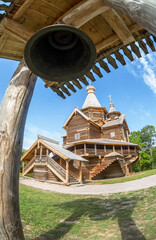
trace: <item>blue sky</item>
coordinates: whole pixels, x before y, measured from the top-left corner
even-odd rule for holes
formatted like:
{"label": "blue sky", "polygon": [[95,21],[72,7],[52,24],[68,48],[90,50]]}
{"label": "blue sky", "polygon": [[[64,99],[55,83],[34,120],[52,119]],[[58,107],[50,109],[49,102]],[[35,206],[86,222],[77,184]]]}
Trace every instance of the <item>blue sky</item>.
{"label": "blue sky", "polygon": [[[116,110],[121,111],[121,113],[126,115],[126,119],[129,125],[130,131],[136,131],[148,124],[156,126],[156,53],[150,53],[150,54],[141,58],[136,60],[132,63],[125,57],[127,64],[125,67],[118,63],[119,68],[116,70],[110,67],[111,71],[109,74],[102,71],[103,75],[103,78],[99,78],[94,75],[97,81],[93,83],[96,89],[96,96],[103,107],[109,108],[109,100],[108,96],[112,94],[112,101],[114,102]],[[37,133],[58,140],[62,144],[62,140],[61,136],[66,132],[61,128],[73,110],[76,105],[80,110],[86,98],[86,88],[84,85],[82,90],[77,89],[77,93],[72,93],[72,95],[64,100],[58,96],[51,90],[44,87],[44,83],[39,77],[38,79],[28,113],[25,129],[23,148],[28,149],[31,145],[37,139]],[[0,59],[0,73],[1,71],[0,80],[1,84],[0,93],[0,104],[8,84],[19,62],[4,59]]]}

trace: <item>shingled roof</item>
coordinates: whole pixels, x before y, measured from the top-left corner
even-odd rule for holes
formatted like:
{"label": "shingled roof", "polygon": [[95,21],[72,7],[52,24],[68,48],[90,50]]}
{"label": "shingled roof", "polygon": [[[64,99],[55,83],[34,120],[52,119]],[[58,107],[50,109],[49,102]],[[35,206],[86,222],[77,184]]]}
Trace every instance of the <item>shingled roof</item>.
{"label": "shingled roof", "polygon": [[82,107],[82,109],[90,107],[101,107],[101,105],[98,100],[95,94],[95,87],[90,85],[91,86],[89,86],[86,88],[87,92],[87,96],[84,103]]}

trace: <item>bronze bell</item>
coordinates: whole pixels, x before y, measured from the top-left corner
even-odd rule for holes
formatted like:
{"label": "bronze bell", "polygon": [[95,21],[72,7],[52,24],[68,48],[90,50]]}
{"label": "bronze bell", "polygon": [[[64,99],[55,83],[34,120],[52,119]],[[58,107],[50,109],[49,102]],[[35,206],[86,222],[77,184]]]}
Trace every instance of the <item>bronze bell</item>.
{"label": "bronze bell", "polygon": [[96,59],[96,51],[95,46],[91,39],[82,31],[76,28],[69,25],[60,24],[49,26],[44,28],[35,33],[30,39],[26,45],[24,54],[26,63],[27,65],[33,73],[44,79],[51,81],[63,82],[73,80],[87,74],[89,70],[93,67]]}

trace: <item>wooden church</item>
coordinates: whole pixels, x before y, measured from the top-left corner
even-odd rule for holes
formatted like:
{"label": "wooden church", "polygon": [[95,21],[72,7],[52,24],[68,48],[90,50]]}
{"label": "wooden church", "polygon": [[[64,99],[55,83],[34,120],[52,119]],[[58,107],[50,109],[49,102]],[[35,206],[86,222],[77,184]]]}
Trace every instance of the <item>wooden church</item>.
{"label": "wooden church", "polygon": [[110,106],[109,111],[104,107],[101,106],[95,94],[95,87],[91,85],[87,87],[87,96],[81,110],[75,108],[65,123],[63,127],[66,131],[66,133],[63,137],[63,146],[61,146],[55,141],[38,135],[38,139],[22,158],[23,166],[23,177],[32,171],[33,177],[38,180],[48,181],[60,181],[67,184],[71,182],[81,182],[84,180],[91,180],[118,177],[128,175],[132,173],[132,165],[139,160],[139,153],[140,147],[137,145],[129,142],[129,136],[130,132],[124,115],[115,109],[113,102],[110,100]]}

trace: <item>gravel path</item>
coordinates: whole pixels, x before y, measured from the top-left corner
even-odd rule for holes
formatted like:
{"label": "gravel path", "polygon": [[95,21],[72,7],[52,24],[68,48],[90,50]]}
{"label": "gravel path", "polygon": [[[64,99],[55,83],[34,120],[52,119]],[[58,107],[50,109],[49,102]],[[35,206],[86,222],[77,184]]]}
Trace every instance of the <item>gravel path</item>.
{"label": "gravel path", "polygon": [[88,195],[104,195],[109,194],[122,192],[126,192],[138,190],[148,188],[154,186],[156,186],[156,174],[151,176],[136,180],[122,183],[109,184],[99,185],[92,185],[72,186],[67,186],[54,184],[48,183],[40,182],[33,180],[20,178],[20,183],[28,186],[43,190],[47,190],[49,191],[67,194],[71,194]]}

